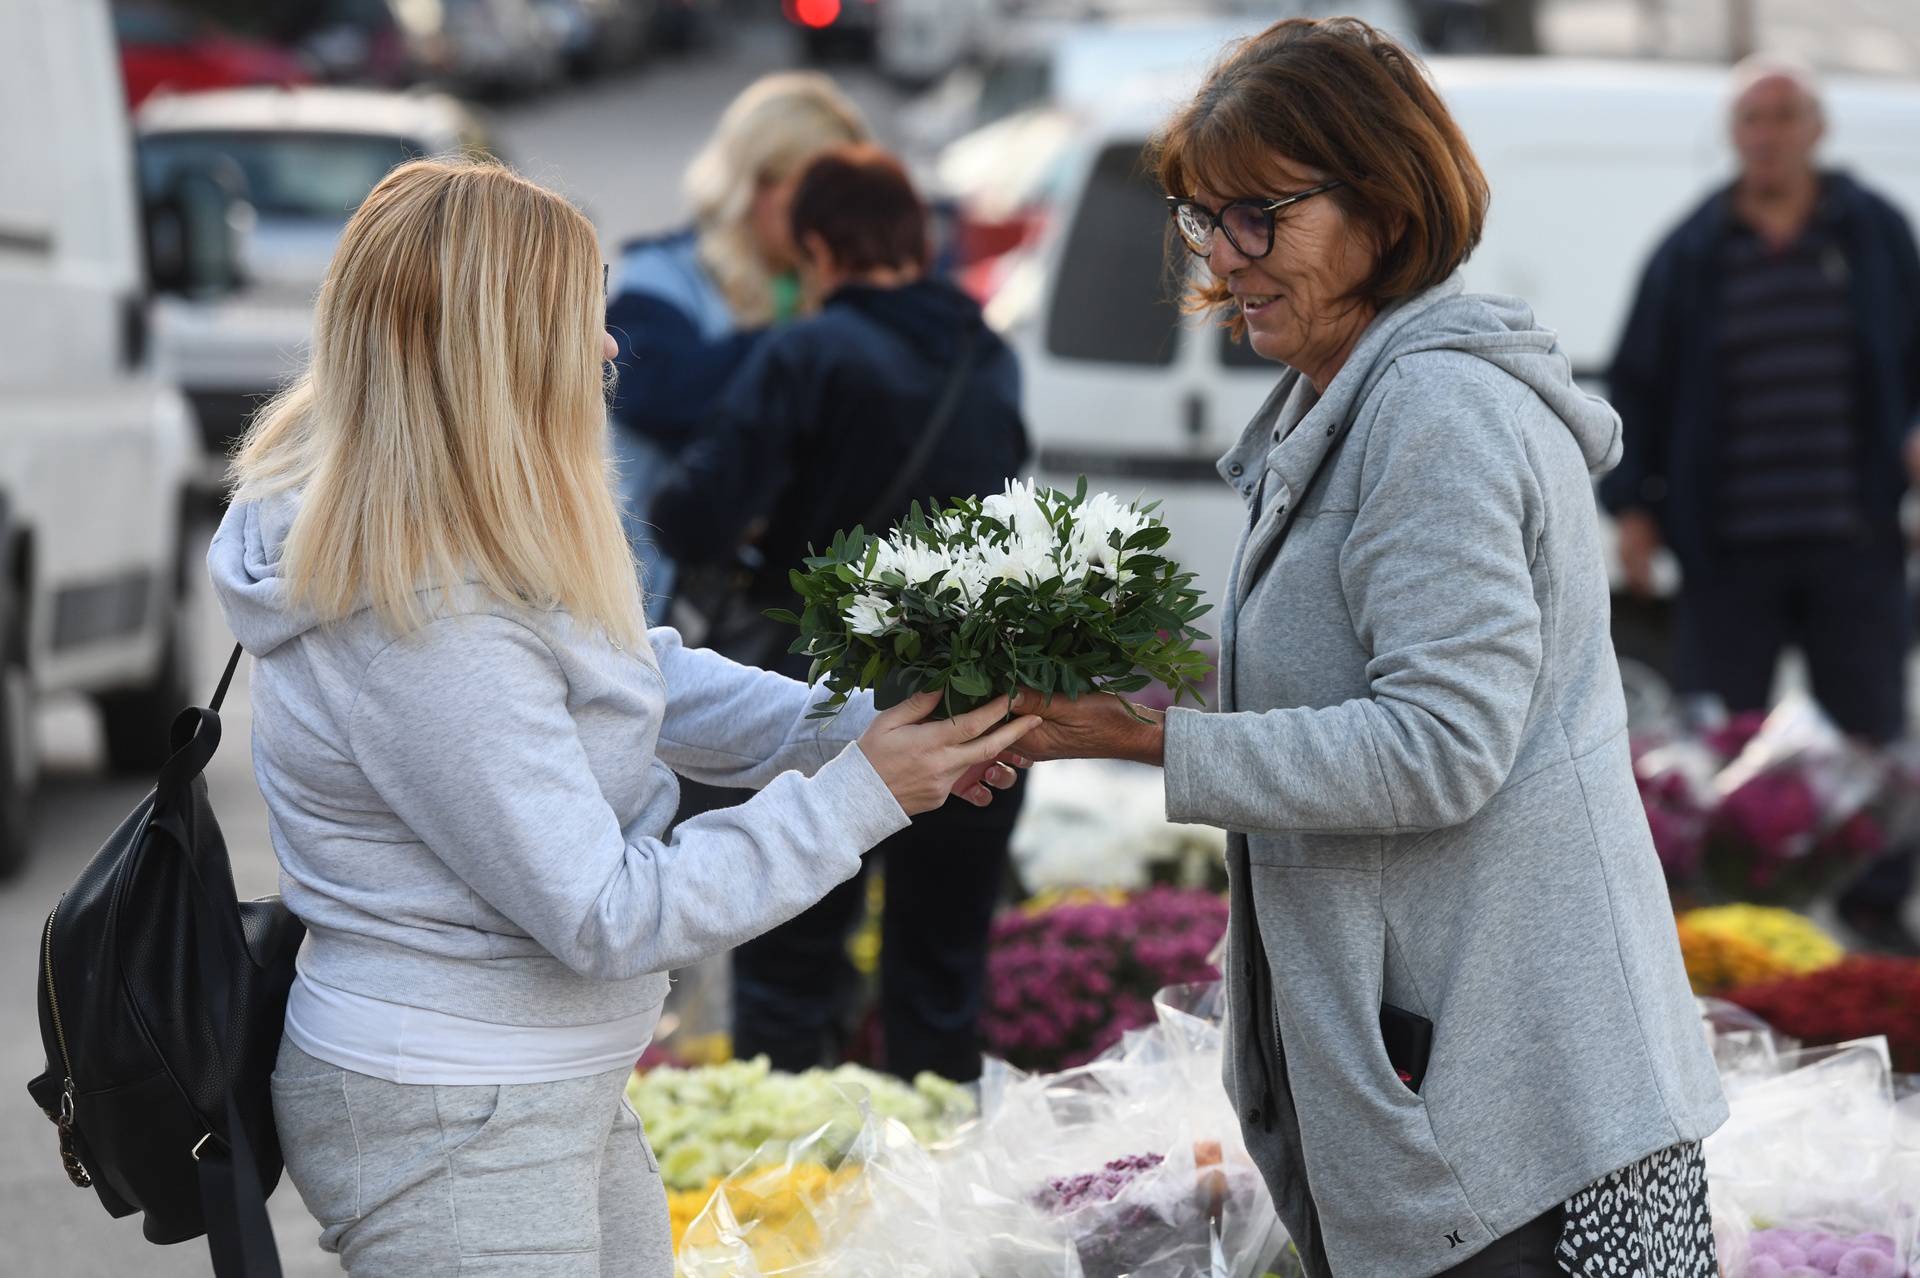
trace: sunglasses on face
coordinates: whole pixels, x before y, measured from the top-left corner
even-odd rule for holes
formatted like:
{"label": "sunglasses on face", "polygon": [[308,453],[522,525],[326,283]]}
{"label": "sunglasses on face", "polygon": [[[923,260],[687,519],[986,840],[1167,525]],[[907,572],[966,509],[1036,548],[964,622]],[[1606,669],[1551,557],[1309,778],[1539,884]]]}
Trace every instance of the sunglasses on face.
{"label": "sunglasses on face", "polygon": [[1345,185],[1343,181],[1333,180],[1291,195],[1270,200],[1254,199],[1233,200],[1215,210],[1195,200],[1173,196],[1165,197],[1171,216],[1186,247],[1195,255],[1204,258],[1210,256],[1215,232],[1224,233],[1232,247],[1243,257],[1256,260],[1266,257],[1273,249],[1276,217],[1280,210]]}

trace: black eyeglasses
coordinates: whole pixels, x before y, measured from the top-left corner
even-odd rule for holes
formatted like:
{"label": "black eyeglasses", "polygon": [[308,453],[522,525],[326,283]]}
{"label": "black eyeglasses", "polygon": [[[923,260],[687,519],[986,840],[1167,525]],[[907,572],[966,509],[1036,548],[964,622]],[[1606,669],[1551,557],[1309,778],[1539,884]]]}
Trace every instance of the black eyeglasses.
{"label": "black eyeglasses", "polygon": [[1216,211],[1192,199],[1168,196],[1166,202],[1176,227],[1189,250],[1202,258],[1211,255],[1214,230],[1222,230],[1236,251],[1250,259],[1263,259],[1273,250],[1275,218],[1279,210],[1345,185],[1343,181],[1333,180],[1291,195],[1272,200],[1242,199],[1231,201]]}

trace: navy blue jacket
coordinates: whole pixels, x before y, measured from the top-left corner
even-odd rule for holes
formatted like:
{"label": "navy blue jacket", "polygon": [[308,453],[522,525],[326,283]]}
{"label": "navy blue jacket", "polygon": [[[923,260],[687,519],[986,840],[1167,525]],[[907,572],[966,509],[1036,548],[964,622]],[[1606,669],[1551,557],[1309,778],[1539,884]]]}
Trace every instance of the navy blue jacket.
{"label": "navy blue jacket", "polygon": [[[1610,371],[1610,399],[1625,423],[1623,463],[1601,483],[1601,501],[1612,512],[1641,508],[1654,514],[1684,567],[1712,559],[1716,480],[1720,469],[1718,359],[1722,278],[1720,251],[1731,215],[1731,186],[1708,197],[1657,249],[1646,269]],[[1876,530],[1893,534],[1908,476],[1901,449],[1920,418],[1920,256],[1907,220],[1891,203],[1841,172],[1823,174],[1822,200],[1830,201],[1837,215],[1858,336],[1858,461],[1865,513]]]}
{"label": "navy blue jacket", "polygon": [[693,231],[633,241],[623,246],[610,291],[607,325],[618,346],[617,376],[609,406],[614,423],[647,438],[672,454],[700,433],[724,390],[752,352],[764,329],[738,330],[727,303],[699,261]]}
{"label": "navy blue jacket", "polygon": [[[977,303],[945,282],[923,281],[895,289],[848,286],[829,297],[819,314],[774,330],[756,348],[699,440],[683,452],[679,471],[657,495],[652,514],[662,546],[681,563],[709,563],[727,559],[756,524],[766,521],[756,543],[766,566],[753,594],[768,607],[792,597],[786,578],[813,546],[828,545],[835,532],[866,520],[870,529],[885,528],[904,515],[911,500],[987,494],[1021,472],[1027,452],[1016,357],[984,323]],[[951,424],[894,509],[873,518],[872,505],[891,488],[928,424],[967,333],[976,342],[972,366]]]}

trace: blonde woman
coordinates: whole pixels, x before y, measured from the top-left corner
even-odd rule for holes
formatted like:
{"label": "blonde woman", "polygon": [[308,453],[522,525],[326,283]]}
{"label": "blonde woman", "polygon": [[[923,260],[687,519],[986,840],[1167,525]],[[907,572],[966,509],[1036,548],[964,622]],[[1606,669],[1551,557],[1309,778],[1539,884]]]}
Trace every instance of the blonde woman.
{"label": "blonde woman", "polygon": [[[272,1088],[289,1175],[350,1275],[667,1276],[673,1271],[664,1188],[623,1086],[656,1021],[671,969],[723,950],[796,914],[857,871],[862,853],[956,790],[976,804],[1013,777],[996,759],[1033,721],[992,727],[997,709],[950,724],[918,722],[928,704],[810,724],[806,686],[682,646],[671,630],[647,631],[604,460],[602,268],[593,227],[564,200],[494,165],[421,161],[396,169],[349,222],[318,301],[312,367],[252,428],[235,461],[236,496],[209,553],[217,594],[234,632],[253,657],[254,756],[288,904],[309,927]],[[662,836],[677,804],[676,772],[760,793]]]}
{"label": "blonde woman", "polygon": [[667,464],[701,430],[723,391],[767,327],[793,317],[802,304],[787,208],[800,173],[820,153],[867,140],[869,132],[857,108],[823,74],[798,72],[767,75],[743,91],[722,115],[714,133],[687,171],[684,189],[694,218],[691,228],[625,245],[616,271],[607,323],[618,344],[619,379],[612,402],[615,441],[622,472],[628,536],[644,566],[652,619],[664,621],[664,603],[674,587],[672,564],[656,550],[648,523],[652,496],[672,468]]}

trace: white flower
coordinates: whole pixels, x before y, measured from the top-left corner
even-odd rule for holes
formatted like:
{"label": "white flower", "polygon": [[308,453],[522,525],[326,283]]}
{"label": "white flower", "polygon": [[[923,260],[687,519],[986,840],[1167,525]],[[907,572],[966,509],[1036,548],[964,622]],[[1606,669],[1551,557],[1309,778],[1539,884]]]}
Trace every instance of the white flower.
{"label": "white flower", "polygon": [[886,632],[899,616],[886,600],[870,593],[859,594],[847,607],[845,617],[854,633],[867,636],[877,636]]}
{"label": "white flower", "polygon": [[875,576],[891,571],[897,572],[911,585],[924,585],[939,574],[953,570],[954,560],[950,553],[913,541],[899,543],[889,540],[881,544],[875,563]]}
{"label": "white flower", "polygon": [[968,546],[961,553],[954,556],[954,565],[946,581],[958,587],[963,600],[969,604],[977,604],[983,596],[992,576],[986,561],[980,553],[980,547]]}
{"label": "white flower", "polygon": [[1075,513],[1075,524],[1072,538],[1075,552],[1108,577],[1121,582],[1133,574],[1121,572],[1120,565],[1127,553],[1114,544],[1116,533],[1120,544],[1151,523],[1151,518],[1105,492],[1092,495]]}
{"label": "white flower", "polygon": [[1004,493],[991,495],[983,500],[982,507],[985,514],[1009,527],[1016,537],[1039,541],[1049,540],[1053,537],[1052,527],[1040,502],[1036,484],[1009,479]]}
{"label": "white flower", "polygon": [[1049,543],[1016,536],[1003,546],[992,546],[985,548],[984,568],[989,577],[1030,584],[1038,584],[1049,579],[1059,571],[1053,556],[1053,548]]}

